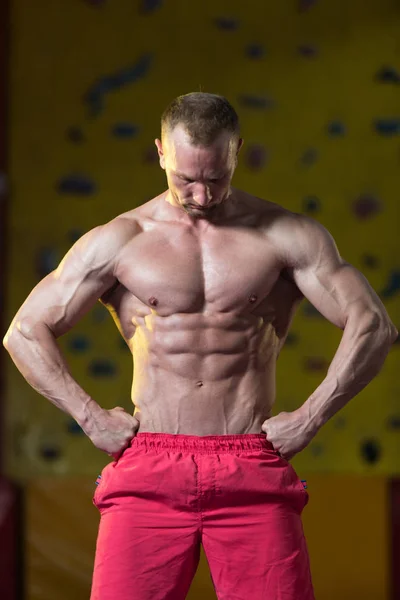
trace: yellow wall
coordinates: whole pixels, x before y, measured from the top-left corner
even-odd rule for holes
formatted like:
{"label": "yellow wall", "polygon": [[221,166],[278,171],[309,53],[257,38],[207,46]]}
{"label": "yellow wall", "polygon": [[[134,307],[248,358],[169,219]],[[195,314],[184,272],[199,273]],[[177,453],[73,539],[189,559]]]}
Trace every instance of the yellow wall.
{"label": "yellow wall", "polygon": [[[248,148],[260,143],[270,157],[264,169],[251,170],[244,149],[235,184],[296,211],[302,211],[305,196],[318,196],[322,209],[314,215],[331,230],[345,258],[361,269],[380,293],[385,292],[392,272],[399,268],[397,234],[399,177],[397,137],[378,136],[373,129],[374,118],[398,116],[398,85],[376,82],[375,75],[382,66],[396,64],[395,39],[400,13],[396,0],[339,2],[321,2],[303,14],[281,2],[202,2],[196,7],[184,0],[175,0],[148,14],[139,13],[141,3],[129,0],[92,6],[89,1],[15,0],[13,8],[11,168],[12,186],[8,308],[9,319],[40,277],[37,267],[41,251],[48,250],[48,267],[55,266],[78,235],[161,192],[165,187],[164,172],[146,158],[159,131],[159,115],[168,102],[178,94],[201,89],[225,94],[237,107],[243,122],[243,133]],[[299,469],[390,474],[400,472],[399,432],[387,424],[396,413],[398,346],[391,353],[382,375],[345,408],[339,418],[330,421],[295,462]],[[85,438],[67,433],[68,418],[29,388],[10,361],[8,365],[9,471],[14,474],[94,473],[103,459]],[[132,367],[129,355],[121,346],[115,326],[99,305],[61,342],[76,380],[106,408],[119,404],[128,408]],[[283,350],[278,369],[278,410],[296,408],[318,385],[341,337],[339,330],[323,320],[305,315],[305,305],[292,326],[299,341]],[[78,172],[94,181],[98,191],[89,197],[57,193],[58,181]],[[88,92],[106,88],[103,77],[112,75],[114,82],[141,65],[144,75],[114,91],[96,95],[101,111],[93,115],[93,102],[87,102]],[[375,194],[383,205],[382,211],[360,221],[351,208],[360,194]],[[101,358],[116,364],[116,376],[95,378],[87,372],[91,361]],[[368,439],[380,443],[382,458],[372,465],[363,460],[361,445]],[[135,138],[121,139],[111,134],[114,124],[129,122],[140,128]],[[271,108],[249,108],[241,103],[242,96],[268,96]],[[50,447],[60,444],[60,460],[42,460],[40,445],[45,440]],[[329,121],[343,121],[347,135],[332,138],[326,132]],[[399,322],[398,291],[384,299],[394,321]],[[78,334],[85,336],[92,346],[80,354],[68,348]],[[264,47],[264,57],[252,59],[245,53],[252,43]],[[238,21],[234,30],[221,29],[214,20],[223,17]],[[304,44],[319,50],[315,58],[304,58],[297,49]],[[312,357],[322,359],[322,370],[307,370],[303,363]],[[314,147],[319,157],[314,164],[303,165],[302,156]],[[85,141],[73,143],[65,132],[78,127]],[[367,267],[363,258],[367,254],[379,260],[379,268]]]}
{"label": "yellow wall", "polygon": [[[375,80],[382,66],[395,66],[400,8],[396,0],[324,1],[301,13],[295,3],[209,0],[196,4],[183,0],[170,0],[148,14],[140,11],[142,0],[105,1],[96,6],[85,0],[14,0],[12,14],[11,114],[11,182],[8,311],[9,320],[46,269],[54,268],[79,234],[152,197],[165,188],[164,174],[153,160],[152,142],[159,133],[159,117],[168,102],[178,94],[199,90],[223,93],[238,107],[247,148],[261,144],[268,158],[263,169],[252,169],[245,146],[234,184],[299,212],[306,211],[304,197],[317,196],[322,208],[312,214],[332,232],[344,257],[362,271],[383,298],[392,317],[399,324],[398,289],[391,291],[390,278],[399,269],[397,232],[399,217],[398,137],[376,134],[374,119],[399,117],[399,87]],[[313,443],[293,461],[299,473],[315,483],[314,498],[320,494],[323,502],[312,501],[305,517],[313,551],[315,578],[323,600],[343,581],[342,597],[383,599],[386,563],[384,482],[380,477],[400,472],[398,430],[390,425],[398,409],[398,345],[391,352],[382,374],[318,434]],[[84,436],[70,432],[69,418],[31,390],[9,360],[7,368],[7,467],[9,474],[28,482],[57,475],[84,477],[89,486],[106,461]],[[98,305],[61,343],[76,380],[104,407],[123,406],[130,410],[131,361],[109,316]],[[298,340],[284,349],[278,364],[278,410],[293,410],[317,387],[340,339],[340,332],[327,322],[308,314],[304,305],[292,326]],[[39,520],[35,483],[30,489],[28,527],[37,533],[62,514],[56,504]],[[88,196],[58,192],[59,181],[77,173],[94,182],[97,192]],[[352,204],[364,193],[377,197],[377,211],[363,219],[356,216]],[[89,365],[100,358],[116,365],[116,376],[93,377]],[[37,599],[42,568],[31,550],[30,589]],[[360,448],[368,439],[380,446],[380,459],[370,464],[364,459]],[[115,124],[127,122],[138,127],[137,135],[123,140],[112,134]],[[372,478],[353,478],[337,489],[339,479],[311,473],[365,474]],[[329,121],[343,121],[346,135],[334,137],[326,132]],[[135,75],[135,66],[141,77],[102,95],[99,90]],[[381,493],[373,520],[365,501]],[[85,351],[70,350],[79,335],[90,345]],[[72,509],[77,496],[66,480],[65,493]],[[309,358],[319,359],[322,370],[304,368]],[[249,45],[260,45],[260,58],[249,58]],[[87,541],[88,553],[93,547],[95,516]],[[87,584],[76,571],[70,586]],[[81,541],[79,527],[69,541],[77,547]],[[335,567],[322,558],[336,552]],[[79,509],[88,510],[89,497],[82,497]],[[243,104],[243,96],[250,96],[254,107]],[[380,549],[375,561],[370,546]]]}

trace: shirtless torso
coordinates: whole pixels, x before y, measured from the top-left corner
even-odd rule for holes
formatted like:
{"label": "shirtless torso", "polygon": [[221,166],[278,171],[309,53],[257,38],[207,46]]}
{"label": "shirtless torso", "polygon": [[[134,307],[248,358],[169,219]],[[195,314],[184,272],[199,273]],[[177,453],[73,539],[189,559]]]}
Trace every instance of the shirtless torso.
{"label": "shirtless torso", "polygon": [[140,431],[201,435],[260,433],[262,424],[270,415],[275,396],[275,363],[287,333],[294,311],[302,296],[296,285],[283,276],[279,250],[267,231],[279,229],[279,220],[287,212],[275,205],[235,190],[230,200],[232,212],[225,222],[217,225],[202,220],[192,226],[177,220],[176,210],[164,200],[165,194],[120,217],[132,223],[132,237],[120,252],[114,273],[117,282],[100,298],[110,311],[132,352],[134,364],[132,399],[140,416]]}
{"label": "shirtless torso", "polygon": [[[161,167],[166,171],[168,190],[154,199],[84,234],[65,256],[58,268],[39,282],[18,311],[3,341],[20,372],[34,389],[76,419],[96,447],[117,458],[137,431],[206,436],[265,432],[269,441],[287,459],[304,449],[323,424],[367,384],[380,369],[397,332],[379,298],[359,271],[341,259],[332,236],[318,222],[230,187],[242,141],[225,130],[208,145],[194,144],[185,128],[179,125],[166,132],[164,143],[156,139]],[[55,339],[69,331],[99,299],[107,306],[132,353],[134,365],[132,399],[136,407],[134,416],[119,407],[105,411],[74,379]],[[345,332],[325,379],[298,410],[270,417],[275,397],[275,365],[293,316],[303,295],[330,321]]]}

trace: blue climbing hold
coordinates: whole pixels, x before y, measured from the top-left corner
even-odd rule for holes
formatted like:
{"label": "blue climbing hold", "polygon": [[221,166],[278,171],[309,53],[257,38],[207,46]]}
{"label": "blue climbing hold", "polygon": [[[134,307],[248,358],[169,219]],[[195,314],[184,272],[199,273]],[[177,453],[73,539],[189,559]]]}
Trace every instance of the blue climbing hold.
{"label": "blue climbing hold", "polygon": [[119,70],[111,74],[100,77],[89,89],[85,95],[84,100],[88,107],[90,117],[97,117],[104,110],[105,104],[104,98],[106,94],[120,89],[141,79],[146,76],[150,69],[152,62],[152,54],[146,54],[139,59],[136,63],[128,67]]}
{"label": "blue climbing hold", "polygon": [[87,196],[92,195],[97,192],[97,187],[95,183],[92,179],[87,176],[83,175],[75,174],[76,175],[71,175],[61,178],[57,183],[57,191],[61,194],[81,196]]}
{"label": "blue climbing hold", "polygon": [[384,289],[381,293],[381,297],[386,299],[390,298],[400,291],[400,270],[392,270],[389,275],[389,279]]}
{"label": "blue climbing hold", "polygon": [[328,124],[327,129],[328,132],[331,137],[335,137],[344,136],[346,133],[346,128],[343,122],[339,121],[332,121]]}
{"label": "blue climbing hold", "polygon": [[374,464],[380,460],[382,451],[381,452],[381,447],[378,440],[373,439],[369,439],[362,442],[361,447],[361,454],[364,461],[370,464]]}
{"label": "blue climbing hold", "polygon": [[89,374],[94,377],[99,378],[109,378],[114,377],[117,373],[117,369],[115,363],[110,360],[102,359],[92,360],[89,366]]}
{"label": "blue climbing hold", "polygon": [[380,69],[376,75],[376,79],[382,83],[389,83],[400,84],[400,72],[393,67],[385,66]]}
{"label": "blue climbing hold", "polygon": [[130,123],[116,123],[112,128],[112,133],[115,137],[124,139],[136,137],[139,131],[139,127],[137,125]]}
{"label": "blue climbing hold", "polygon": [[303,207],[303,212],[309,214],[313,214],[318,213],[321,207],[321,204],[319,198],[311,195],[312,196],[307,196],[304,198],[302,203]]}
{"label": "blue climbing hold", "polygon": [[38,250],[36,258],[36,272],[40,279],[41,279],[53,271],[58,267],[60,261],[60,257],[58,251],[53,248],[45,247]]}
{"label": "blue climbing hold", "polygon": [[91,346],[90,341],[86,336],[82,335],[75,335],[69,342],[69,348],[71,352],[78,353],[83,353],[87,351],[90,347]]}
{"label": "blue climbing hold", "polygon": [[40,453],[41,457],[47,461],[53,461],[58,460],[61,456],[62,452],[59,446],[47,444],[43,444],[41,448],[40,449]]}
{"label": "blue climbing hold", "polygon": [[400,118],[382,118],[380,119],[376,119],[374,123],[374,127],[378,134],[388,137],[394,136],[400,134]]}
{"label": "blue climbing hold", "polygon": [[67,425],[67,432],[73,435],[80,435],[84,433],[83,429],[80,426],[75,420],[71,418],[68,422]]}

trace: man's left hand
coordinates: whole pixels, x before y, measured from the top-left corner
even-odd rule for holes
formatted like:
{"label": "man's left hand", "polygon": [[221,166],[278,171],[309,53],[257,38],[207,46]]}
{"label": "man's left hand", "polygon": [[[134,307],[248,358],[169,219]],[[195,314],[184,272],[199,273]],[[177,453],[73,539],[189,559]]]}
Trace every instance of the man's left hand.
{"label": "man's left hand", "polygon": [[307,421],[301,409],[291,412],[282,412],[277,415],[266,420],[262,425],[262,431],[266,433],[266,439],[271,442],[274,448],[285,460],[289,460],[306,447],[317,433],[310,425]]}

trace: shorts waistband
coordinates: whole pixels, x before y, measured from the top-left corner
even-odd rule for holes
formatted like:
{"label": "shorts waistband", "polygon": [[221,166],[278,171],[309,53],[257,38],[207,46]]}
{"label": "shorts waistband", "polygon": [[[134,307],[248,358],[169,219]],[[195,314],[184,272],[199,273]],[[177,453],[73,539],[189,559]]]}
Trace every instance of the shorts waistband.
{"label": "shorts waistband", "polygon": [[205,436],[144,432],[138,432],[129,445],[133,448],[179,450],[202,454],[232,453],[259,450],[270,450],[274,451],[273,445],[266,439],[266,433],[254,434],[220,435]]}

